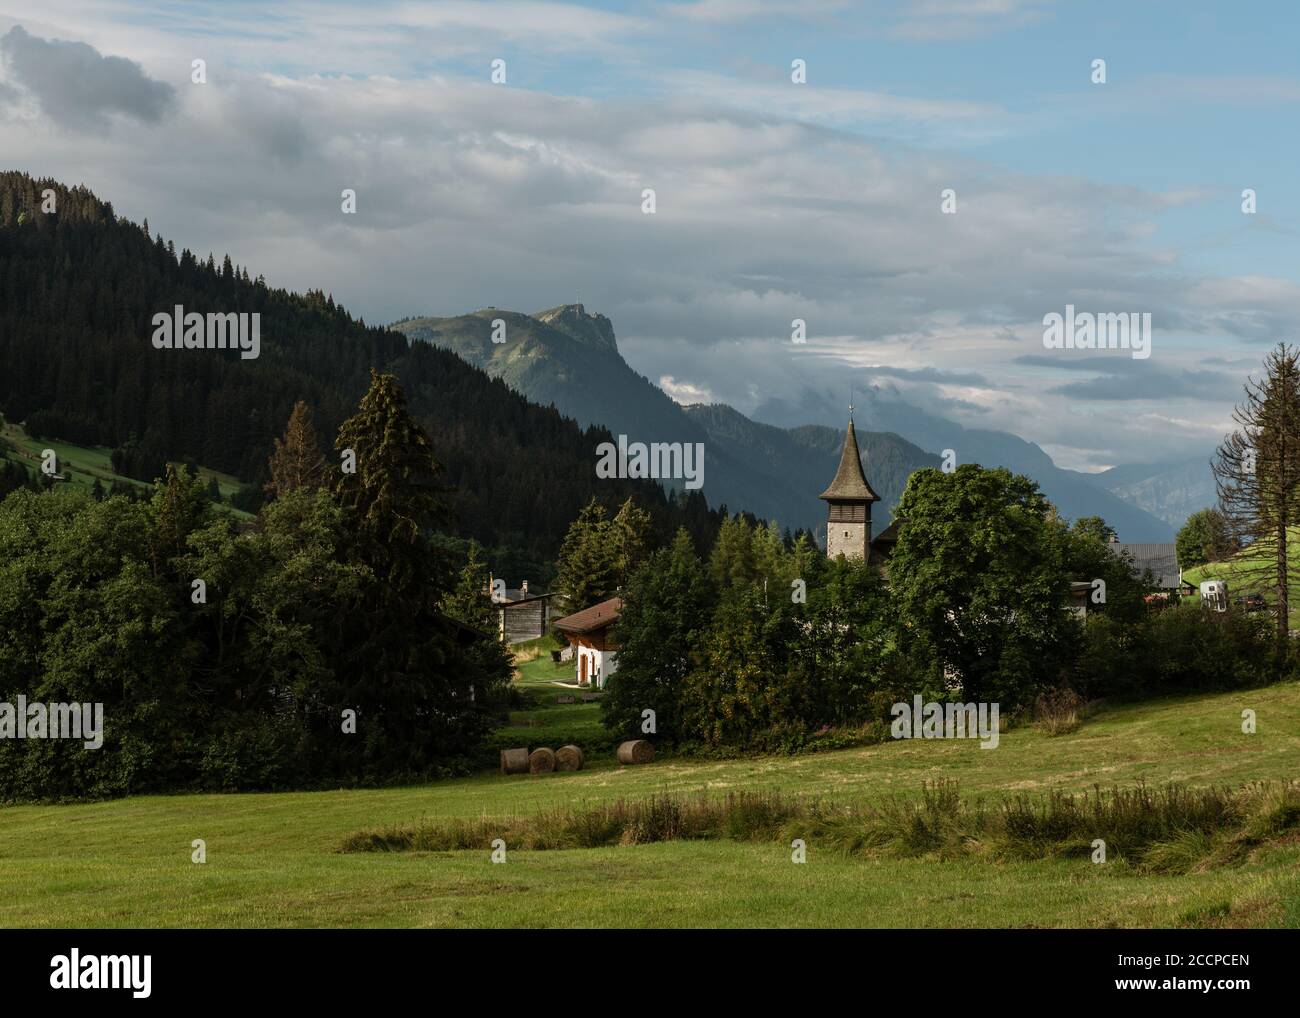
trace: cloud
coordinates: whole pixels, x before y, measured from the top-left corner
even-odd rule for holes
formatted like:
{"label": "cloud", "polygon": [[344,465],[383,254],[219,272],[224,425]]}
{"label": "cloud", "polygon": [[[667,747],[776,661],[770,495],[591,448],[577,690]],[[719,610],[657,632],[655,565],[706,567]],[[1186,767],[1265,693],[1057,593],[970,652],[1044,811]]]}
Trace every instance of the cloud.
{"label": "cloud", "polygon": [[680,381],[669,375],[662,375],[659,380],[659,387],[665,391],[675,402],[685,405],[708,403],[714,402],[714,398],[709,389],[686,381]]}
{"label": "cloud", "polygon": [[150,124],[159,122],[175,101],[174,89],[166,83],[149,78],[139,64],[118,56],[104,56],[89,44],[32,36],[17,24],[0,41],[0,52],[13,82],[35,98],[43,112],[55,123],[70,128],[104,127],[107,114],[122,114]]}
{"label": "cloud", "polygon": [[894,377],[915,381],[922,381],[950,385],[989,386],[989,382],[979,374],[971,372],[952,372],[934,368],[916,368],[894,367],[882,365],[866,365],[861,370],[874,376]]}
{"label": "cloud", "polygon": [[1150,401],[1154,399],[1167,402],[1183,397],[1219,401],[1230,399],[1241,391],[1241,379],[1223,372],[1188,370],[1173,372],[1150,369],[1135,363],[1128,370],[1121,373],[1108,373],[1096,378],[1057,386],[1051,391],[1070,398],[1115,401]]}
{"label": "cloud", "polygon": [[686,21],[712,25],[730,25],[751,20],[802,18],[840,12],[851,6],[848,0],[803,0],[795,4],[787,0],[691,0],[691,2],[667,4],[664,9],[670,16]]}
{"label": "cloud", "polygon": [[946,41],[973,36],[985,35],[994,31],[1023,25],[1042,18],[1053,4],[1053,0],[908,0],[902,7],[900,19],[893,29],[893,35],[912,41]]}
{"label": "cloud", "polygon": [[[211,45],[210,86],[180,89],[185,115],[158,121],[92,105],[95,116],[115,116],[113,134],[56,132],[0,116],[0,152],[21,152],[27,168],[90,186],[117,209],[201,254],[225,252],[276,286],[324,289],[372,323],[414,314],[457,314],[486,305],[522,310],[578,301],[611,317],[629,363],[682,401],[715,400],[788,423],[843,422],[846,405],[868,391],[983,427],[1009,430],[1064,452],[1068,465],[1196,455],[1230,408],[1246,370],[1218,397],[1200,359],[1207,353],[1249,359],[1264,345],[1300,332],[1300,289],[1290,278],[1216,273],[1210,260],[1181,259],[1161,230],[1192,191],[1116,185],[1043,170],[1027,173],[950,149],[949,132],[997,132],[1013,118],[992,102],[917,100],[870,91],[759,83],[758,100],[746,97],[749,85],[664,62],[660,91],[630,95],[621,85],[585,97],[517,86],[492,86],[483,72],[460,76],[446,66],[441,43],[491,52],[498,38],[472,5],[378,6],[364,16],[333,6],[300,22],[289,15],[246,37],[241,12]],[[1082,309],[1151,310],[1157,334],[1145,398],[1161,400],[1160,413],[1143,415],[1141,448],[1134,446],[1135,409],[1130,369],[1100,356],[1043,360],[1042,316],[1070,302]],[[87,36],[100,52],[127,52],[153,71],[203,53],[190,37],[168,46],[155,19],[108,34]],[[405,18],[440,41],[416,68],[406,48],[371,75],[328,70],[347,58],[340,37],[365,54],[389,52]],[[616,18],[590,30],[611,46],[628,44],[636,30]],[[582,9],[551,4],[555,34]],[[341,189],[357,190],[358,214],[340,214]],[[940,191],[957,189],[958,214],[941,214]],[[46,102],[9,62],[9,83]],[[1005,23],[1023,10],[1015,6],[975,16]],[[656,189],[657,214],[641,214],[641,193]],[[807,321],[807,344],[790,342],[795,317]],[[358,37],[344,30],[379,10]],[[898,142],[913,131],[927,139],[922,147]],[[289,70],[304,61],[320,73]]]}

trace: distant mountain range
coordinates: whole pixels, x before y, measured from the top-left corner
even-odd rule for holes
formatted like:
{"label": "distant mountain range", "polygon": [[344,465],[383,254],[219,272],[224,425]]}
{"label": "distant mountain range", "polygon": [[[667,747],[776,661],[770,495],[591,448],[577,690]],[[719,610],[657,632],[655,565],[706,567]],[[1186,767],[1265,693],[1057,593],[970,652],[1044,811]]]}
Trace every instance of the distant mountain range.
{"label": "distant mountain range", "polygon": [[[610,319],[574,303],[530,315],[491,308],[456,317],[412,317],[391,326],[413,339],[449,349],[539,404],[551,404],[583,425],[599,424],[634,441],[704,442],[706,450],[705,493],[711,502],[824,534],[825,510],[817,496],[835,473],[847,411],[810,392],[792,401],[772,397],[759,406],[752,419],[725,405],[681,406],[622,359]],[[1208,501],[1191,463],[1117,469],[1094,475],[1059,468],[1041,448],[1010,433],[967,428],[879,391],[855,396],[859,440],[869,480],[883,499],[876,511],[878,529],[886,525],[911,471],[939,464],[942,451],[952,448],[958,461],[1004,467],[1033,477],[1065,517],[1102,515],[1126,542],[1170,541],[1187,513],[1213,503],[1212,483]],[[493,320],[504,322],[503,342],[493,342]]]}
{"label": "distant mountain range", "polygon": [[1116,467],[1095,475],[1088,475],[1119,497],[1144,509],[1168,523],[1177,530],[1191,513],[1217,504],[1216,488],[1210,465],[1211,455],[1180,461]]}
{"label": "distant mountain range", "polygon": [[[583,426],[600,425],[633,441],[705,443],[704,492],[711,505],[725,504],[733,511],[745,510],[788,527],[825,531],[825,507],[817,497],[835,473],[845,426],[785,429],[754,422],[727,405],[682,407],[626,363],[619,352],[608,317],[588,314],[582,305],[568,305],[529,315],[492,308],[450,318],[411,318],[391,326],[409,337],[451,350],[539,404],[551,405]],[[877,510],[884,526],[910,474],[919,467],[939,465],[939,459],[895,434],[858,432],[873,485],[885,504]],[[505,343],[492,342],[494,320],[505,322]]]}

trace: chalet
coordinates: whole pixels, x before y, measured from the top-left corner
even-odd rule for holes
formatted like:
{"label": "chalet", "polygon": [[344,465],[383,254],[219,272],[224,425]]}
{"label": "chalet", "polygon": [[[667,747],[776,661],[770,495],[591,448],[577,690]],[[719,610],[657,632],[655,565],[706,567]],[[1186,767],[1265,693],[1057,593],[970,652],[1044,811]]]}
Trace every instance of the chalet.
{"label": "chalet", "polygon": [[577,660],[576,677],[579,685],[601,689],[617,667],[617,645],[612,632],[619,618],[623,603],[621,598],[615,597],[554,621],[554,627],[568,639]]}
{"label": "chalet", "polygon": [[529,641],[545,635],[550,621],[550,599],[552,595],[548,593],[530,593],[528,581],[524,580],[519,588],[506,588],[495,600],[498,618],[498,636],[504,643],[513,644]]}

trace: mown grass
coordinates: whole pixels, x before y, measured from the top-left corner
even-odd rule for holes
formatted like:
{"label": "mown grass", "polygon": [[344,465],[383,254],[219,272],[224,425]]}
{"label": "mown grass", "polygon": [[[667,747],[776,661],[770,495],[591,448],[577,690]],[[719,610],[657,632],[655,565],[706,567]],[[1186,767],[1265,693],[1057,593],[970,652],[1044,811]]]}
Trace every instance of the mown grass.
{"label": "mown grass", "polygon": [[[713,760],[658,760],[649,766],[622,768],[606,757],[581,772],[506,777],[493,773],[417,787],[279,794],[152,796],[80,805],[0,807],[0,926],[21,926],[1027,926],[1300,925],[1300,844],[1290,828],[1242,847],[1230,860],[1193,865],[1112,855],[1105,867],[1070,853],[1030,858],[965,851],[914,856],[848,850],[814,826],[807,827],[807,864],[793,865],[789,840],[680,840],[602,848],[529,851],[509,846],[505,865],[492,864],[488,845],[449,851],[339,852],[351,832],[456,820],[474,823],[661,795],[775,794],[828,800],[917,801],[924,781],[959,780],[963,798],[983,798],[991,811],[1023,794],[1038,802],[1053,790],[1082,796],[1094,787],[1179,784],[1191,789],[1237,787],[1261,779],[1277,784],[1300,776],[1300,685],[1291,685],[1101,708],[1072,733],[1050,736],[1026,724],[1005,733],[997,750],[981,750],[975,742],[915,740],[801,756]],[[1168,840],[1163,852],[1207,859],[1202,847]],[[1241,710],[1257,711],[1258,733],[1241,733]],[[207,843],[207,864],[190,862],[196,837]]]}
{"label": "mown grass", "polygon": [[[569,744],[580,745],[588,764],[604,759],[612,761],[615,745],[601,723],[599,702],[581,700],[582,691],[555,684],[574,680],[574,663],[568,660],[556,666],[549,653],[558,646],[550,636],[512,646],[515,662],[514,685],[521,697],[522,706],[510,712],[508,722],[493,733],[484,749],[484,761],[491,762],[504,749],[522,746],[533,749],[543,745],[553,749]],[[560,697],[573,698],[575,703],[559,703]]]}

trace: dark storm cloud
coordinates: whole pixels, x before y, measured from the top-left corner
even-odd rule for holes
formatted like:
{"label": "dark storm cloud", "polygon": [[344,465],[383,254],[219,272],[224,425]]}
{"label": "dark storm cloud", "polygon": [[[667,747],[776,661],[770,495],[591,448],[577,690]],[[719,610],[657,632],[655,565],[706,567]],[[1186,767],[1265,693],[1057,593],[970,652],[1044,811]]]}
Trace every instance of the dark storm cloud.
{"label": "dark storm cloud", "polygon": [[1099,377],[1056,387],[1051,391],[1070,398],[1123,401],[1134,400],[1151,401],[1157,393],[1161,401],[1182,397],[1211,400],[1223,400],[1231,397],[1240,387],[1240,379],[1221,372],[1189,370],[1173,372],[1160,372],[1142,369],[1136,366],[1121,373],[1109,373]]}
{"label": "dark storm cloud", "polygon": [[[44,113],[57,124],[69,127],[103,126],[109,113],[124,114],[149,123],[158,122],[172,105],[175,97],[174,89],[168,84],[148,78],[139,64],[121,57],[103,55],[93,47],[84,43],[42,38],[28,34],[21,26],[14,26],[0,41],[0,52],[12,83],[19,85],[36,100]],[[0,101],[5,101],[5,93],[0,90]]]}

